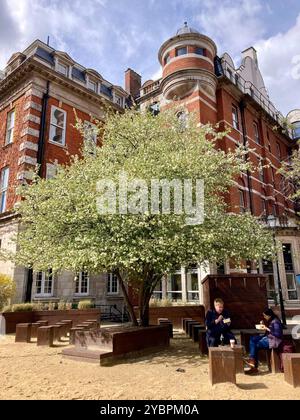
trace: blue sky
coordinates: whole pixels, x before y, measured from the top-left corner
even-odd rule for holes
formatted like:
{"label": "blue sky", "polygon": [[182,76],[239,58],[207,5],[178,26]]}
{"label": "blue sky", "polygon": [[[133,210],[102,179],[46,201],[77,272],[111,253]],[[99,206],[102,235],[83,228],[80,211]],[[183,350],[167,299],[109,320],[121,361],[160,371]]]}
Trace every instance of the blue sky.
{"label": "blue sky", "polygon": [[158,49],[163,42],[175,33],[185,20],[192,26],[214,39],[218,46],[220,55],[226,51],[239,63],[240,52],[253,44],[258,50],[260,66],[272,99],[277,107],[285,113],[294,108],[300,108],[300,80],[292,76],[292,60],[300,54],[300,0],[294,0],[115,0],[0,0],[0,68],[4,68],[7,61],[13,52],[23,49],[36,38],[46,41],[49,34],[53,47],[66,51],[77,61],[84,66],[97,69],[107,80],[123,86],[124,72],[129,66],[142,74],[144,80],[159,76],[159,66],[157,58]]}

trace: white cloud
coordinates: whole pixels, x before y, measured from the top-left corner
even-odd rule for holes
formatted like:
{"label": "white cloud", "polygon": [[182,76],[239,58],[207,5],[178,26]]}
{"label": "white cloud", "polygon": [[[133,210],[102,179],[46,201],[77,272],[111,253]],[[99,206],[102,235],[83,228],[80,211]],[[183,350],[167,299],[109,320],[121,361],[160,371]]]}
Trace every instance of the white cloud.
{"label": "white cloud", "polygon": [[285,33],[280,33],[275,36],[260,41],[255,45],[258,51],[260,66],[265,79],[266,85],[269,90],[271,99],[274,101],[275,105],[280,106],[282,112],[286,114],[291,110],[296,108],[300,108],[300,99],[299,95],[300,89],[300,79],[295,78],[295,71],[296,65],[293,61],[300,53],[300,14],[297,19],[296,24]]}

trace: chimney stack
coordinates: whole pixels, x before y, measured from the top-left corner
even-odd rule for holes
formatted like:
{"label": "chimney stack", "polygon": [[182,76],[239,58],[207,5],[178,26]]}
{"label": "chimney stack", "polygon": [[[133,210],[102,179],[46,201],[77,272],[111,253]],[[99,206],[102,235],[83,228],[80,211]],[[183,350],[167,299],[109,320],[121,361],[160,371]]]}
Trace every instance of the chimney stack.
{"label": "chimney stack", "polygon": [[126,92],[127,92],[135,98],[139,97],[142,83],[142,79],[140,75],[131,69],[129,68],[125,73],[125,88]]}

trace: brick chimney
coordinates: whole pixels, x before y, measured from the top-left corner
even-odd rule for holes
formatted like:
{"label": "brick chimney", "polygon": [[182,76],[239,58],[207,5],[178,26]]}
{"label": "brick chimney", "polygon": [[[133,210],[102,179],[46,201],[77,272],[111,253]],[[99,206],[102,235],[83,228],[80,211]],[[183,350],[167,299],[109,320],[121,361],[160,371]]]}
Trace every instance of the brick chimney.
{"label": "brick chimney", "polygon": [[131,69],[129,68],[125,73],[125,90],[135,98],[139,97],[140,93],[141,86],[141,82],[142,80],[140,75]]}

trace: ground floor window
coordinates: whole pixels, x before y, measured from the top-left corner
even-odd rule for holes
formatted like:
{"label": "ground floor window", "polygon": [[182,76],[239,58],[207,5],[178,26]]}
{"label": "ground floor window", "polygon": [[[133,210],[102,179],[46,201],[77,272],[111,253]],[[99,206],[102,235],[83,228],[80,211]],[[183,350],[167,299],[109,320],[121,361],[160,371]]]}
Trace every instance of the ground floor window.
{"label": "ground floor window", "polygon": [[52,270],[48,270],[47,272],[38,272],[36,275],[36,295],[39,296],[44,296],[49,297],[53,296],[53,285],[54,283],[53,278],[53,274]]}
{"label": "ground floor window", "polygon": [[193,265],[188,268],[186,276],[187,278],[187,298],[188,302],[199,301],[199,286],[198,271],[198,267],[197,265]]}
{"label": "ground floor window", "polygon": [[182,289],[182,274],[180,269],[173,274],[169,277],[167,292],[167,298],[170,300],[175,301],[182,300],[183,296]]}
{"label": "ground floor window", "polygon": [[107,293],[111,295],[114,295],[119,294],[119,282],[118,278],[115,274],[111,273],[108,274],[107,283]]}
{"label": "ground floor window", "polygon": [[268,299],[271,300],[275,300],[276,302],[276,291],[275,287],[274,270],[273,263],[272,261],[264,260],[263,261],[263,274],[265,274],[267,278],[267,285]]}
{"label": "ground floor window", "polygon": [[292,244],[290,243],[284,243],[282,246],[283,251],[284,267],[285,265],[286,278],[288,293],[288,299],[291,300],[296,300],[298,299],[298,295],[296,281],[296,274],[294,268],[294,261],[292,249]]}
{"label": "ground floor window", "polygon": [[76,280],[75,294],[78,295],[88,295],[89,293],[89,273],[87,272],[81,272],[77,275]]}

